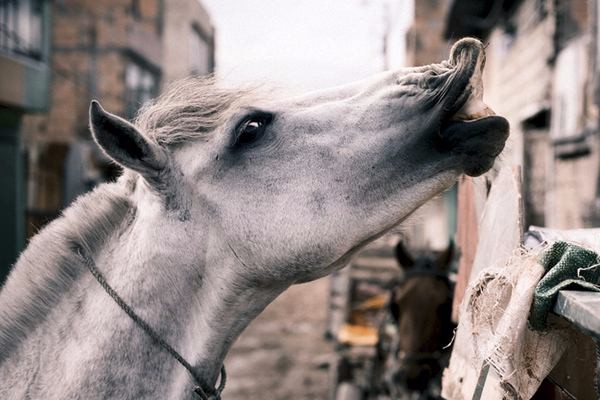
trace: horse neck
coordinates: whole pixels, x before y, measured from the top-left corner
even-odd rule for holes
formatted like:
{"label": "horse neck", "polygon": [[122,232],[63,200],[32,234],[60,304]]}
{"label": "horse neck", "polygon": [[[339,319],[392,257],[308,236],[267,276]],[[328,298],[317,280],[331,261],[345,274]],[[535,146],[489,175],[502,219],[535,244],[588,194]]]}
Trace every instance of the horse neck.
{"label": "horse neck", "polygon": [[[284,290],[285,286],[258,287],[239,277],[240,262],[229,246],[222,242],[217,229],[211,229],[209,220],[198,216],[183,221],[166,215],[161,211],[162,207],[153,197],[144,199],[145,205],[138,207],[138,215],[130,230],[119,239],[113,247],[108,247],[102,256],[98,257],[99,267],[111,272],[107,275],[108,282],[114,282],[115,289],[150,325],[194,367],[206,387],[214,386],[224,359],[231,345],[248,324],[279,294]],[[140,333],[140,327],[131,325],[132,329]],[[182,366],[176,365],[179,370],[187,375]],[[120,318],[128,318],[119,309]],[[201,231],[196,229],[201,224]]]}
{"label": "horse neck", "polygon": [[[63,353],[48,365],[54,381],[75,380],[93,390],[93,381],[111,381],[117,367],[126,367],[129,383],[120,395],[130,398],[145,397],[139,392],[129,392],[141,388],[159,393],[164,390],[180,399],[196,383],[184,368],[125,314],[94,278],[85,265],[85,258],[90,259],[111,286],[130,307],[193,366],[206,388],[215,385],[224,358],[233,342],[241,332],[285,287],[258,287],[239,277],[238,271],[243,267],[228,245],[221,240],[222,235],[198,214],[186,222],[165,213],[162,203],[145,185],[138,185],[128,193],[122,183],[108,187],[119,195],[103,195],[105,188],[86,196],[65,212],[64,220],[55,222],[32,243],[33,248],[26,250],[16,267],[11,290],[4,290],[0,299],[0,309],[16,309],[1,303],[13,294],[28,299],[33,292],[14,291],[27,275],[39,276],[42,283],[48,277],[61,283],[34,295],[43,301],[34,301],[26,307],[36,312],[17,334],[24,347],[41,341],[40,351],[55,354]],[[38,274],[36,262],[46,259],[48,250],[58,245],[62,248],[60,257],[48,259],[48,276]],[[94,212],[105,197],[109,215],[113,215],[109,224]],[[74,360],[68,353],[83,348],[87,350],[88,359]],[[70,378],[60,375],[65,369],[76,370],[77,374]],[[52,293],[53,302],[46,304],[48,293]],[[37,336],[27,334],[37,328]],[[84,368],[84,363],[95,368]],[[58,272],[60,279],[53,278]]]}

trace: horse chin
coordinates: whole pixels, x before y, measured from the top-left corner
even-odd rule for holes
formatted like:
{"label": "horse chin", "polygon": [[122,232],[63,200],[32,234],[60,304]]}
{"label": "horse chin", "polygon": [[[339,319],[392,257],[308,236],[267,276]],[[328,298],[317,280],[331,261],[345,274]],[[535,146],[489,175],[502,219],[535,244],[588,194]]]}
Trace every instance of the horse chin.
{"label": "horse chin", "polygon": [[383,235],[402,222],[407,217],[405,217],[392,224],[394,225],[387,226],[376,234],[363,239],[356,244],[353,245],[349,250],[345,252],[334,261],[323,267],[315,268],[313,272],[305,276],[300,277],[294,281],[294,284],[298,284],[310,282],[319,279],[344,268],[348,265],[353,257],[361,250],[370,243]]}
{"label": "horse chin", "polygon": [[311,282],[316,280],[327,276],[334,272],[343,268],[348,264],[343,264],[339,265],[333,264],[325,268],[316,270],[309,274],[301,277],[292,282],[295,284],[301,284]]}

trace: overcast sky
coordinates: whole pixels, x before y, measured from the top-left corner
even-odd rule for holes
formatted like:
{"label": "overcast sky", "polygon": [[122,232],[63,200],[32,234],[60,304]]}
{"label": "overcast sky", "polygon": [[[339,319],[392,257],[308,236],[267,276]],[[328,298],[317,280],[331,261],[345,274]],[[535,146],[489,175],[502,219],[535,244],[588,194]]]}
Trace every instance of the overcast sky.
{"label": "overcast sky", "polygon": [[[383,66],[382,47],[385,0],[201,0],[209,12],[216,30],[216,51],[217,75],[229,83],[246,82],[268,82],[278,86],[300,89],[311,89],[331,86],[359,79],[382,70]],[[410,17],[407,11],[410,0],[387,0],[387,9],[393,11],[394,24],[403,26]],[[403,62],[397,58],[395,64]]]}

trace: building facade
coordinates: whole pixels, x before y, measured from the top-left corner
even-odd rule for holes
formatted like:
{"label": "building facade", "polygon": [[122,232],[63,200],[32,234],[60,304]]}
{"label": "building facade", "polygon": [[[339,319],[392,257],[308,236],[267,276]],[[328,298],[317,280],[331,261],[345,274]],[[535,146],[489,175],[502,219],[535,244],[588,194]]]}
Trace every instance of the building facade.
{"label": "building facade", "polygon": [[[0,87],[0,100],[18,112],[20,120],[11,128],[2,130],[3,137],[9,137],[8,131],[18,132],[19,144],[11,144],[22,149],[13,168],[20,175],[13,186],[19,189],[14,201],[6,208],[9,214],[20,208],[20,220],[14,222],[21,234],[6,233],[7,237],[28,237],[53,218],[76,197],[99,183],[115,178],[120,172],[93,143],[88,126],[88,109],[91,99],[98,99],[107,110],[132,120],[140,106],[160,93],[164,83],[187,75],[212,73],[214,66],[214,32],[208,15],[198,0],[64,0],[51,2],[30,0],[2,2],[0,6],[0,22],[13,4],[20,10],[26,3],[31,10],[43,10],[42,17],[32,16],[43,21],[44,29],[39,35],[43,50],[35,61],[29,60],[22,65],[44,65],[46,73],[33,81],[30,74],[20,90],[24,93],[36,93],[35,102],[13,106],[7,96],[17,97],[17,89],[6,86],[15,80],[2,80]],[[0,261],[0,267],[7,271],[24,245],[22,239],[13,251]],[[0,74],[12,70],[0,54]],[[45,85],[45,91],[27,87],[37,82]],[[24,58],[21,54],[10,54],[10,61]],[[0,35],[2,46],[10,40]],[[0,171],[3,180],[8,173]]]}
{"label": "building facade", "polygon": [[163,7],[161,0],[133,1],[105,0],[52,1],[50,70],[51,76],[49,105],[46,113],[25,116],[22,132],[28,156],[27,234],[32,235],[47,222],[58,215],[61,209],[77,196],[101,181],[115,176],[118,171],[93,145],[88,128],[88,108],[90,100],[96,98],[111,112],[131,118],[141,103],[157,94],[161,73],[161,38]]}
{"label": "building facade", "polygon": [[215,31],[212,25],[209,15],[198,0],[166,0],[165,19],[163,38],[163,85],[190,75],[206,75],[212,73],[215,67]]}
{"label": "building facade", "polygon": [[446,41],[440,40],[443,36],[445,26],[444,21],[450,5],[450,0],[422,0],[414,2],[414,17],[413,22],[406,35],[406,62],[408,66],[417,66],[440,62],[448,57],[450,46]]}
{"label": "building facade", "polygon": [[3,243],[0,247],[0,283],[25,242],[26,184],[25,180],[27,165],[22,130],[25,114],[36,112],[44,112],[48,106],[49,69],[50,45],[49,41],[50,19],[50,2],[35,0],[14,0],[0,2],[0,188],[0,239]]}
{"label": "building facade", "polygon": [[467,35],[480,37],[488,43],[486,69],[484,78],[486,98],[498,114],[505,116],[512,123],[507,155],[512,163],[522,166],[525,224],[567,229],[593,227],[599,224],[600,198],[600,153],[598,105],[598,6],[596,1],[584,0],[562,1],[538,0],[517,1],[455,1],[447,19],[446,38],[452,39]]}

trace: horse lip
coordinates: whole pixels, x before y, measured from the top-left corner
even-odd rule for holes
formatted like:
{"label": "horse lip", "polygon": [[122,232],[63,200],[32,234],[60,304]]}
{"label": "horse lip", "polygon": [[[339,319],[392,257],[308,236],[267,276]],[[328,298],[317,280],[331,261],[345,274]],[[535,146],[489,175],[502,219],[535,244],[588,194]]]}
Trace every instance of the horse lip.
{"label": "horse lip", "polygon": [[445,127],[443,136],[444,142],[447,146],[454,148],[473,138],[486,134],[487,130],[480,129],[486,127],[494,132],[498,132],[498,136],[490,139],[498,139],[502,141],[507,140],[509,127],[508,122],[505,118],[496,115],[492,115],[470,120],[458,120],[449,122],[447,126]]}
{"label": "horse lip", "polygon": [[500,154],[504,147],[509,134],[509,123],[505,118],[495,115],[468,121],[454,121],[449,123],[442,133],[442,141],[443,147],[462,158],[465,173],[470,176],[477,176],[487,171],[493,164],[495,158]]}

